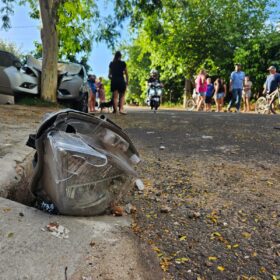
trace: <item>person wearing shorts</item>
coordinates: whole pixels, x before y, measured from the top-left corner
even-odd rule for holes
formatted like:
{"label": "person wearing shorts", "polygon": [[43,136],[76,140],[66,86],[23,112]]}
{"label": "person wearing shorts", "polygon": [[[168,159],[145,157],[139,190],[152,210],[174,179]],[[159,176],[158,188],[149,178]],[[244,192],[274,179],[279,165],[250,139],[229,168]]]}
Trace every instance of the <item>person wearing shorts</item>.
{"label": "person wearing shorts", "polygon": [[215,89],[215,98],[216,108],[216,112],[221,112],[222,110],[223,102],[225,95],[225,85],[222,79],[220,78],[219,78],[215,81],[214,85]]}
{"label": "person wearing shorts", "polygon": [[211,110],[211,106],[212,98],[214,90],[214,86],[211,81],[211,77],[207,78],[207,88],[205,100],[205,105],[206,103],[205,110],[206,112],[210,112]]}
{"label": "person wearing shorts", "polygon": [[[117,113],[118,104],[119,106],[119,112],[122,114],[127,114],[124,111],[125,94],[126,88],[128,84],[128,74],[126,64],[125,62],[121,60],[122,55],[120,51],[116,51],[113,61],[110,63],[109,68],[109,77],[111,80],[111,91],[113,95],[113,109],[114,109],[113,113]],[[124,79],[124,75],[125,77],[127,79]]]}
{"label": "person wearing shorts", "polygon": [[205,103],[206,93],[207,89],[206,74],[207,74],[205,70],[203,69],[202,69],[197,77],[195,83],[196,81],[196,91],[198,95],[198,98],[197,111],[199,111]]}
{"label": "person wearing shorts", "polygon": [[250,102],[251,94],[252,83],[249,76],[245,76],[244,84],[242,94],[244,105],[244,112],[249,112],[250,110]]}
{"label": "person wearing shorts", "polygon": [[89,99],[89,112],[95,112],[96,96],[97,90],[95,82],[96,82],[96,76],[91,74],[89,75],[88,76],[88,85],[90,90]]}

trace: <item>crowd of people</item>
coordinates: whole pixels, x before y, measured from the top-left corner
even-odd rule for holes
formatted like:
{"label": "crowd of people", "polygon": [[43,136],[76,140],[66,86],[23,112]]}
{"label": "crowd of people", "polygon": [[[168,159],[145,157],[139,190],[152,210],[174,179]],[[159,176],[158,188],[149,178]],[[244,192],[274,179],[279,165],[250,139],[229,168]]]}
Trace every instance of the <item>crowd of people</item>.
{"label": "crowd of people", "polygon": [[[237,63],[235,65],[235,70],[231,73],[229,87],[227,85],[224,79],[219,77],[213,81],[211,77],[209,77],[204,69],[200,71],[195,80],[194,99],[195,97],[196,103],[197,111],[203,110],[207,112],[211,111],[212,103],[213,99],[215,102],[216,112],[220,112],[223,110],[225,97],[229,95],[230,99],[227,107],[227,111],[230,112],[232,107],[236,107],[236,112],[240,112],[242,99],[244,105],[243,112],[250,112],[250,100],[252,96],[252,90],[253,84],[249,76],[242,71],[241,64]],[[108,76],[111,82],[111,100],[106,103],[105,96],[105,89],[101,77],[97,79],[96,75],[89,75],[88,79],[88,83],[90,91],[89,98],[89,112],[95,112],[97,98],[99,101],[99,107],[102,111],[104,107],[113,107],[113,113],[127,114],[124,110],[125,94],[128,84],[128,73],[126,64],[122,59],[121,51],[117,51],[109,65],[109,74]],[[264,94],[268,94],[276,90],[280,85],[280,75],[276,70],[276,66],[271,66],[268,68],[269,74],[264,84]],[[155,79],[158,75],[157,70],[152,70],[150,79]]]}
{"label": "crowd of people", "polygon": [[[223,78],[219,77],[213,83],[211,77],[208,77],[206,72],[203,68],[199,73],[195,80],[194,97],[196,100],[197,111],[204,110],[207,112],[211,111],[212,100],[214,99],[216,106],[216,112],[221,112],[223,108],[225,98],[228,94],[227,90],[227,86]],[[235,70],[231,73],[230,77],[229,92],[231,93],[229,103],[227,107],[227,111],[230,112],[232,107],[235,105],[236,109],[236,112],[240,112],[241,102],[243,100],[244,107],[243,112],[250,112],[250,100],[252,96],[252,88],[253,84],[249,76],[244,73],[241,69],[241,64],[237,63],[235,66]],[[264,94],[269,94],[277,89],[280,85],[280,74],[276,72],[276,66],[271,66],[268,68],[269,74],[264,85]]]}

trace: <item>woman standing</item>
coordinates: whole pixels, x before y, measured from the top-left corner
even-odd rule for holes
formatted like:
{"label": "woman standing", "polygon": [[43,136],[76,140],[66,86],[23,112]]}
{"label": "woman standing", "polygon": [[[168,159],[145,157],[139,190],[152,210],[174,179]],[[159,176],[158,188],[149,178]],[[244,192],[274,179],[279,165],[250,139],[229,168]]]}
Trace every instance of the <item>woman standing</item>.
{"label": "woman standing", "polygon": [[223,80],[224,79],[218,78],[215,82],[214,86],[215,88],[215,98],[216,108],[216,112],[221,112],[223,106],[225,94],[226,92],[226,86]]}
{"label": "woman standing", "polygon": [[[111,91],[113,94],[113,109],[114,109],[113,113],[117,113],[118,104],[119,102],[119,112],[122,114],[126,114],[124,111],[125,94],[126,88],[128,84],[128,74],[126,64],[125,62],[121,60],[122,55],[120,51],[116,51],[113,61],[110,63],[109,68],[109,79],[111,79]],[[124,78],[125,75],[125,80]]]}
{"label": "woman standing", "polygon": [[196,91],[198,95],[198,99],[197,110],[198,112],[202,107],[202,105],[205,105],[205,99],[207,88],[206,76],[206,72],[203,68],[199,73],[199,74],[196,79],[195,84],[196,82]]}
{"label": "woman standing", "polygon": [[244,112],[249,112],[250,110],[250,103],[251,93],[252,83],[249,76],[245,76],[244,85],[242,95],[244,103]]}

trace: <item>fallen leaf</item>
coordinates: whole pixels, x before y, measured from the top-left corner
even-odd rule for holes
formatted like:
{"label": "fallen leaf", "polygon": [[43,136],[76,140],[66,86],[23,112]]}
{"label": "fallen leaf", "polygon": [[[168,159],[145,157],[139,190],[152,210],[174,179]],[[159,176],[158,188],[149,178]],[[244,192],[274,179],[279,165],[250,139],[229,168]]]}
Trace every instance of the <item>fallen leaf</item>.
{"label": "fallen leaf", "polygon": [[218,266],[217,269],[220,271],[224,271],[226,269],[222,266]]}
{"label": "fallen leaf", "polygon": [[175,261],[177,264],[185,263],[185,262],[189,261],[189,258],[182,257],[184,258],[176,258]]}
{"label": "fallen leaf", "polygon": [[248,239],[251,238],[251,234],[247,232],[243,232],[242,235],[243,237]]}
{"label": "fallen leaf", "polygon": [[178,239],[181,241],[182,241],[186,240],[187,236],[182,236]]}
{"label": "fallen leaf", "polygon": [[6,213],[12,210],[10,209],[12,208],[4,208],[2,209],[4,213]]}
{"label": "fallen leaf", "polygon": [[169,258],[162,258],[160,262],[160,265],[163,271],[166,272],[167,272],[169,268],[170,262]]}
{"label": "fallen leaf", "polygon": [[118,216],[122,216],[124,211],[123,207],[119,206],[114,206],[112,209],[112,211],[113,215]]}
{"label": "fallen leaf", "polygon": [[7,237],[10,238],[14,236],[14,233],[12,232],[10,232]]}
{"label": "fallen leaf", "polygon": [[217,260],[217,257],[211,256],[208,257],[209,261],[213,261]]}
{"label": "fallen leaf", "polygon": [[264,267],[262,267],[258,270],[262,273],[265,273],[266,272],[266,268]]}

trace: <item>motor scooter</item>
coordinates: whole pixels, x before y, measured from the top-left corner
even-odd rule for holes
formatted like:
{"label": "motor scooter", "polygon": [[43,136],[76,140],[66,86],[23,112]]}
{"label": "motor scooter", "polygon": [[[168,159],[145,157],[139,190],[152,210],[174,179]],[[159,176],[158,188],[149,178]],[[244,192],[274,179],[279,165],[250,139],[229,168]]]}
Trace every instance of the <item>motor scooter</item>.
{"label": "motor scooter", "polygon": [[148,98],[147,102],[148,104],[151,108],[151,110],[153,110],[156,112],[160,106],[162,93],[163,93],[163,88],[161,83],[157,82],[152,82],[154,83],[149,83],[148,94]]}

